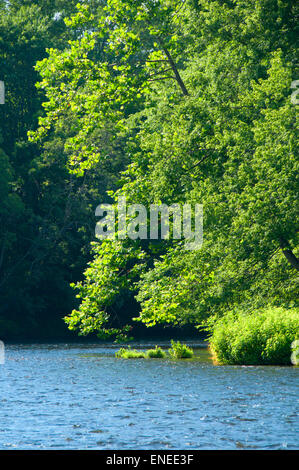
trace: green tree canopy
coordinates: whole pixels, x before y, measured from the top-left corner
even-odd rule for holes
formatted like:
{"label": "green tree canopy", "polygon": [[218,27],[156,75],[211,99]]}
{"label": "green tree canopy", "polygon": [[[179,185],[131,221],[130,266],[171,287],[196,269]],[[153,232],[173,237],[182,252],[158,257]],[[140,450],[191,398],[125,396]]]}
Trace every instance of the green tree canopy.
{"label": "green tree canopy", "polygon": [[[44,140],[64,121],[70,110],[74,123],[72,135],[65,140],[64,149],[68,156],[70,170],[80,176],[94,171],[109,155],[93,134],[110,127],[109,142],[119,142],[128,165],[119,182],[118,190],[108,195],[116,201],[121,194],[130,201],[149,205],[153,202],[204,204],[204,243],[201,251],[187,252],[181,243],[107,242],[96,249],[94,259],[85,273],[86,281],[77,285],[82,304],[67,321],[71,327],[86,333],[106,328],[109,323],[109,309],[126,288],[135,290],[141,309],[139,320],[150,326],[159,323],[200,325],[207,318],[237,307],[249,310],[254,306],[271,304],[290,307],[296,302],[298,259],[298,160],[296,152],[296,128],[297,108],[291,101],[291,83],[296,77],[296,38],[295,19],[299,9],[294,1],[257,0],[169,2],[165,0],[144,2],[108,0],[101,17],[95,17],[88,5],[82,4],[67,24],[84,32],[63,50],[49,49],[49,56],[36,66],[42,77],[40,86],[46,94],[45,115],[39,120],[39,129],[31,138]],[[139,266],[142,257],[142,269],[130,270],[135,276],[130,276],[122,263]],[[127,249],[128,257],[120,255]]]}

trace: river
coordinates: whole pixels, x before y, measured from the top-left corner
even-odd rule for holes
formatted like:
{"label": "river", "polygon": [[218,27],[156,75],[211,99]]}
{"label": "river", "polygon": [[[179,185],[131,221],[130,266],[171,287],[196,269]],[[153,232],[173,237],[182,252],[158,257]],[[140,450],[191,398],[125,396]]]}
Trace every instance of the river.
{"label": "river", "polygon": [[196,351],[197,359],[176,361],[165,359],[118,359],[114,357],[116,345],[86,344],[22,344],[6,345],[5,364],[0,366],[0,449],[176,449],[298,449],[299,428],[298,423],[298,368],[269,366],[250,367],[213,365],[207,350],[199,347]]}

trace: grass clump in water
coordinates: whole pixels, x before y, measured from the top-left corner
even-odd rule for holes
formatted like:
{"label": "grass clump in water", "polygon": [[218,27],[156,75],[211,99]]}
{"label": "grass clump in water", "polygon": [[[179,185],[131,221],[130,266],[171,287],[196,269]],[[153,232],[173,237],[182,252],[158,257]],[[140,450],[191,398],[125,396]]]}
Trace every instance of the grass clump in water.
{"label": "grass clump in water", "polygon": [[149,358],[165,358],[166,356],[166,352],[161,349],[160,347],[156,346],[155,349],[150,349],[146,351],[146,357]]}
{"label": "grass clump in water", "polygon": [[169,351],[170,356],[175,359],[179,359],[192,358],[194,355],[194,351],[185,344],[182,344],[178,341],[176,342],[172,340],[171,341],[172,348]]}
{"label": "grass clump in water", "polygon": [[299,309],[270,308],[249,313],[230,312],[217,320],[209,328],[211,335],[209,340],[211,349],[215,359],[218,364],[254,365],[270,364],[277,365],[289,365],[295,362],[295,353],[292,349],[292,345],[299,336]]}
{"label": "grass clump in water", "polygon": [[140,358],[144,358],[146,357],[146,353],[143,351],[139,351],[135,349],[127,348],[122,348],[116,352],[115,355],[118,358],[133,359]]}
{"label": "grass clump in water", "polygon": [[[148,359],[155,358],[167,358],[167,353],[161,348],[156,345],[155,349],[150,349],[146,351],[139,351],[135,349],[131,349],[130,347],[126,348],[122,348],[115,353],[115,356],[118,358],[130,359],[143,358],[143,359],[150,358]],[[168,350],[171,358],[178,359],[192,358],[194,355],[194,351],[185,344],[182,344],[178,341],[176,342],[172,340],[171,341],[172,348]]]}

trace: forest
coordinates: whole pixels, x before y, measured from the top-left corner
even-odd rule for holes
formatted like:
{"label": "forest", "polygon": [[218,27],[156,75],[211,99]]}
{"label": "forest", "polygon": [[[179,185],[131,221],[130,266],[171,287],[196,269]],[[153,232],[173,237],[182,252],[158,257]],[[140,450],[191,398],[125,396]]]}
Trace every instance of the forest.
{"label": "forest", "polygon": [[[5,83],[5,104],[0,105],[0,337],[4,339],[26,338],[41,339],[97,335],[98,339],[128,340],[136,334],[149,335],[158,330],[167,338],[172,331],[210,332],[214,350],[223,363],[238,359],[242,345],[241,331],[261,342],[261,330],[265,335],[264,360],[285,362],[286,349],[299,333],[298,277],[299,263],[299,230],[297,126],[299,77],[297,48],[299,7],[295,0],[59,0],[0,0],[0,80]],[[135,240],[116,236],[112,239],[99,240],[95,237],[96,207],[102,203],[114,205],[124,196],[129,204],[203,205],[203,244],[199,250],[186,250],[182,241],[171,238],[154,240],[138,237],[137,226]],[[249,361],[257,362],[255,345]]]}

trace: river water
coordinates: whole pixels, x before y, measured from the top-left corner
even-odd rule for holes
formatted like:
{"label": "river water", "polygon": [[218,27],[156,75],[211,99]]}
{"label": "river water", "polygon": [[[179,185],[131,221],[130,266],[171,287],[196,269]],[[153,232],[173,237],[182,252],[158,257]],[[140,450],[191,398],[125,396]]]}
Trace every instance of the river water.
{"label": "river water", "polygon": [[0,365],[0,449],[185,449],[298,449],[299,428],[298,423],[298,367],[271,367],[213,366],[207,350],[198,348],[195,354],[200,357],[193,360],[137,359],[127,360],[114,358],[116,347],[109,345],[85,344],[62,344],[26,345],[6,345],[5,365]]}

